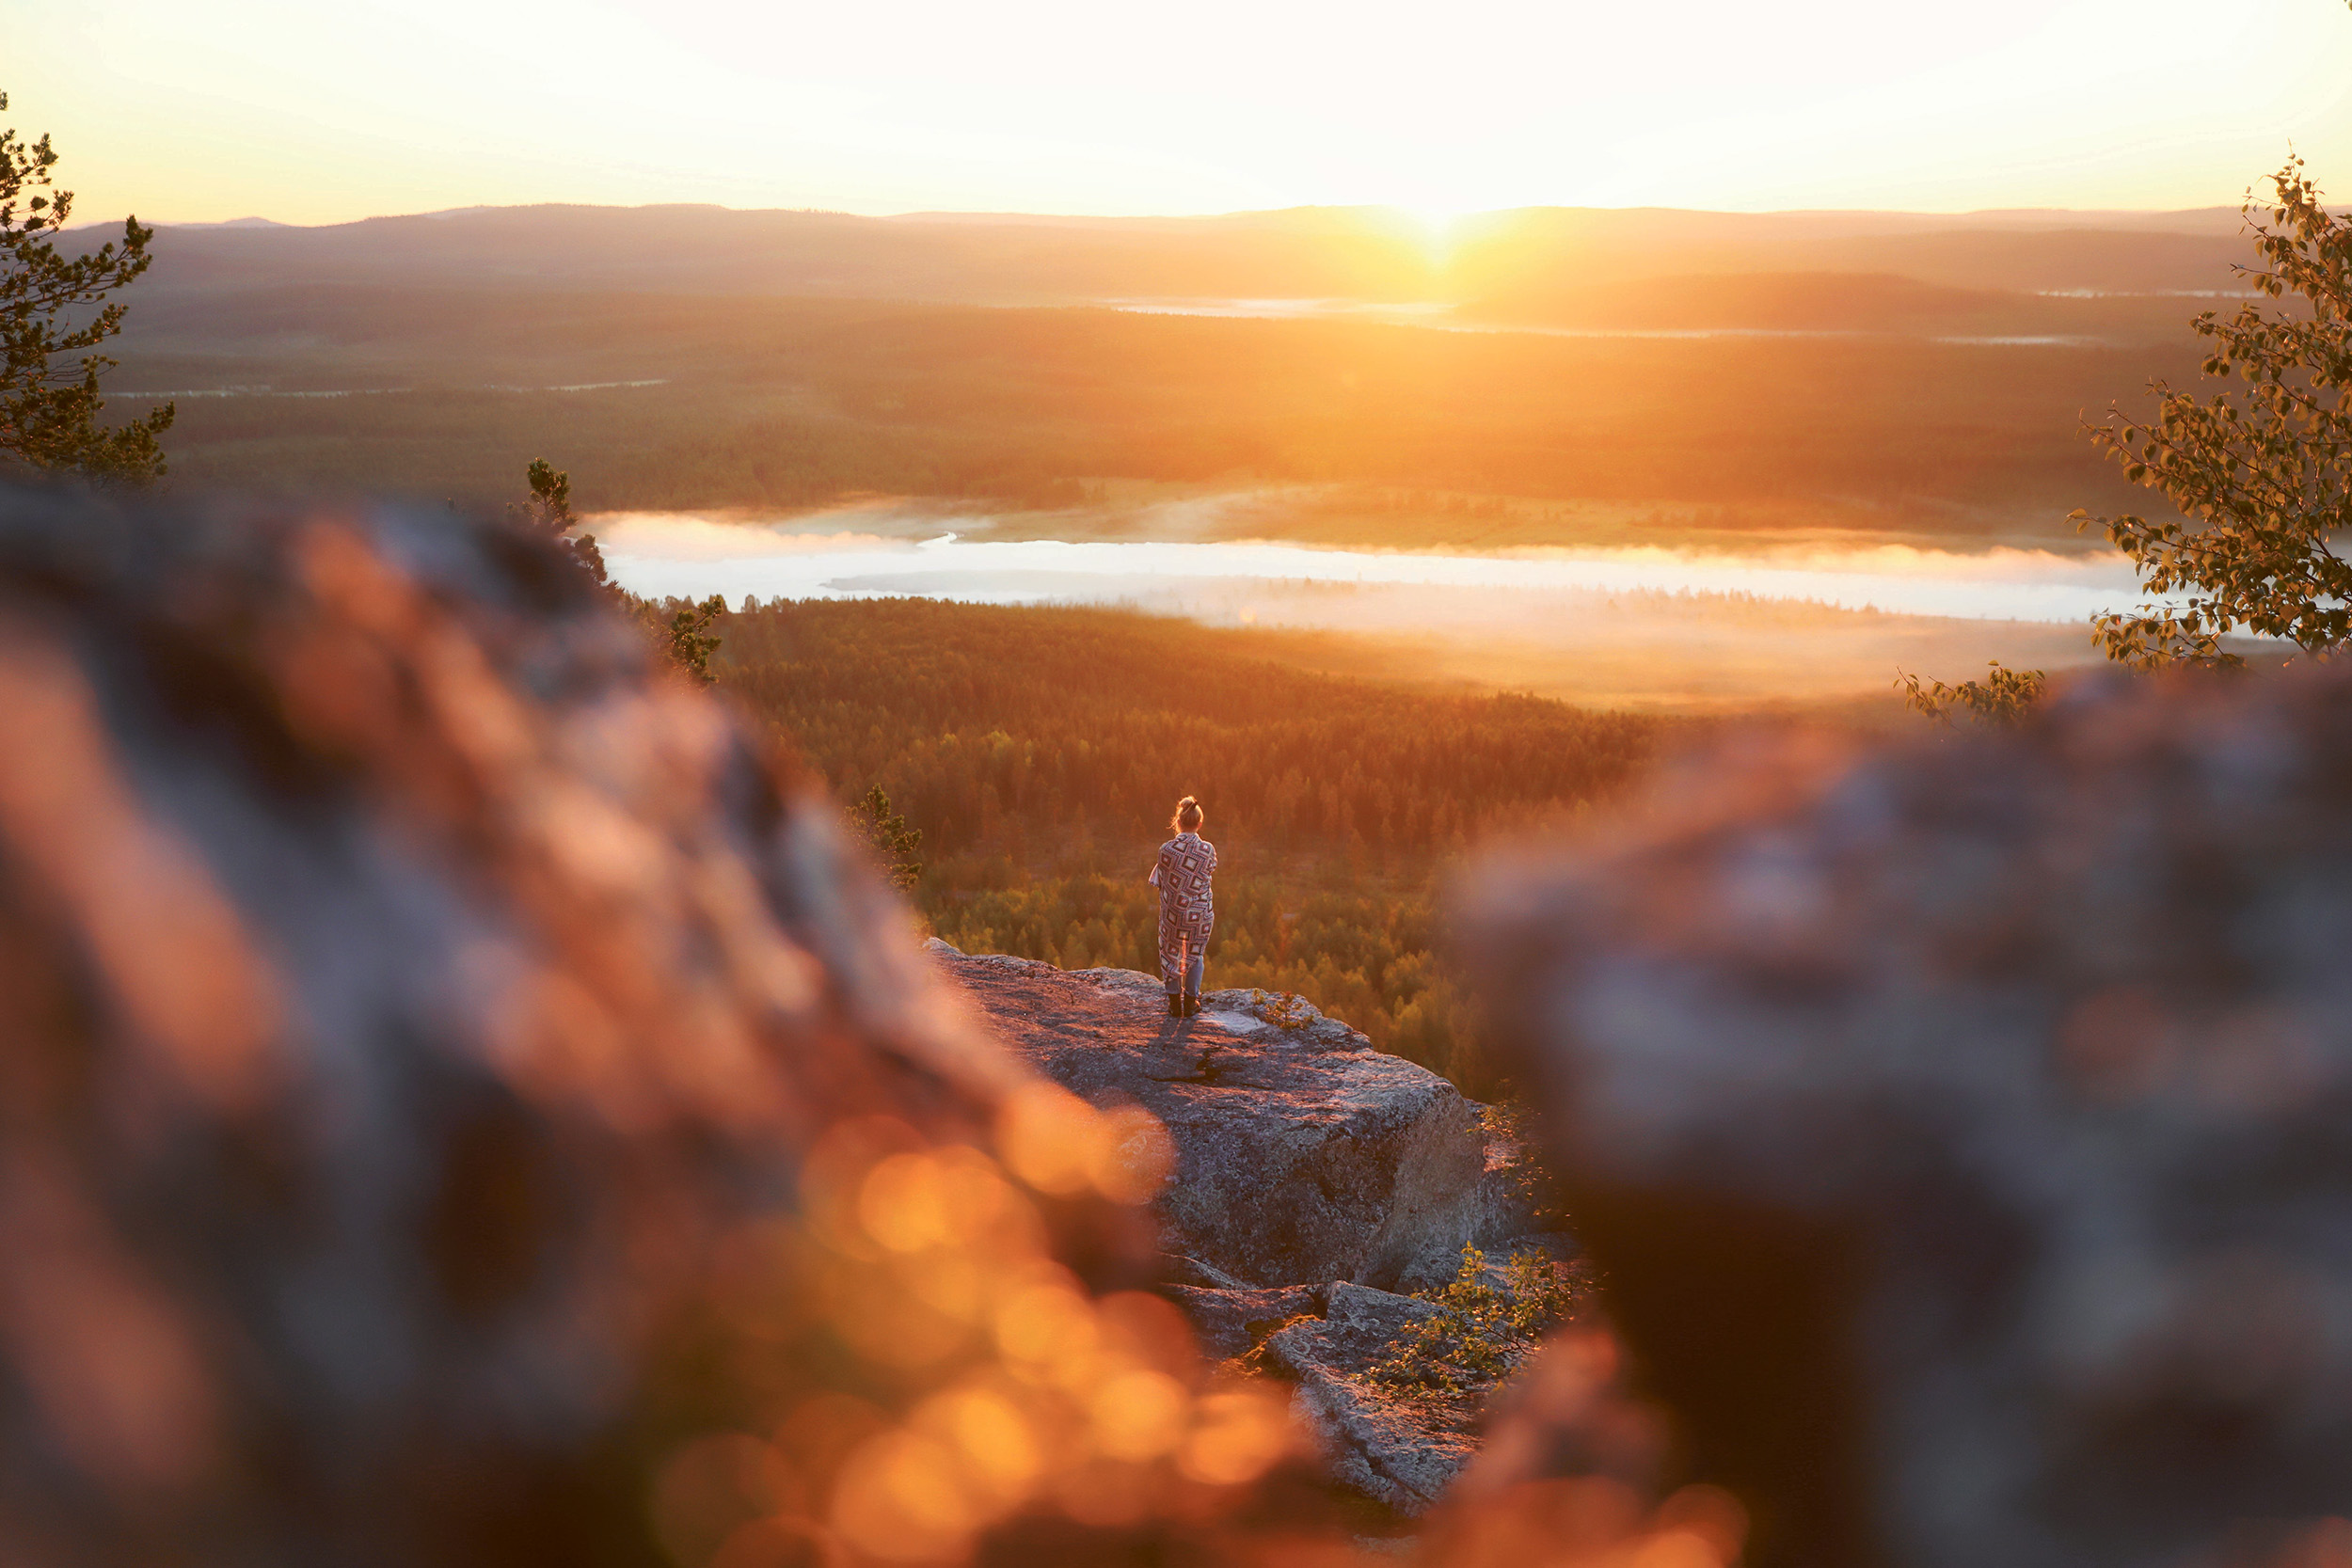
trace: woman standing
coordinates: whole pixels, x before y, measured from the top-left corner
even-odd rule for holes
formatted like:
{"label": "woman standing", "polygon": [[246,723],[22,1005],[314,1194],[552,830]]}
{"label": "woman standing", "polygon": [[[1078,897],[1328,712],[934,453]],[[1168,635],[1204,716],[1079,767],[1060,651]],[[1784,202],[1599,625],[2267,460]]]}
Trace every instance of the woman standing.
{"label": "woman standing", "polygon": [[1186,1017],[1198,1011],[1207,948],[1214,924],[1211,879],[1216,864],[1216,849],[1198,834],[1205,816],[1199,802],[1189,794],[1179,802],[1170,825],[1177,835],[1160,847],[1156,863],[1148,880],[1160,890],[1159,950],[1170,1017]]}

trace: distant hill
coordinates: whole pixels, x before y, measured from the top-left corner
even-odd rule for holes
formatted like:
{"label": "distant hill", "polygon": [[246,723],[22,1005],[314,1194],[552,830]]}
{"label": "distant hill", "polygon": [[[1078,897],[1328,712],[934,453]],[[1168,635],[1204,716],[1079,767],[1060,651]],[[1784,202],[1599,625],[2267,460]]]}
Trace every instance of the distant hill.
{"label": "distant hill", "polygon": [[304,229],[250,221],[172,228],[146,288],[149,293],[230,286],[343,283],[842,297],[1007,305],[1069,304],[1136,299],[1534,300],[1597,284],[1702,275],[1873,273],[1958,289],[2134,292],[2230,289],[2230,264],[2249,255],[2234,210],[2154,214],[2015,212],[1951,215],[1843,212],[1744,214],[1668,210],[1532,209],[1476,215],[1439,237],[1392,210],[1312,208],[1191,218],[1109,218],[936,213],[890,217],[688,205],[628,208],[545,205],[470,209]]}
{"label": "distant hill", "polygon": [[739,211],[709,206],[617,208],[546,205],[402,216],[308,229],[173,230],[148,281],[151,291],[290,282],[528,287],[875,298],[991,304],[1060,304],[1126,296],[1248,296],[1416,299],[1428,296],[1433,276],[1421,241],[1391,214],[1318,209],[1187,219],[1070,219],[946,214],[876,219],[820,212]]}
{"label": "distant hill", "polygon": [[288,229],[294,226],[258,215],[249,215],[232,219],[168,225],[157,225],[158,228],[169,228],[176,230],[194,230],[237,229]]}
{"label": "distant hill", "polygon": [[2235,288],[2230,266],[2251,256],[2235,209],[2212,209],[2175,213],[2010,212],[1951,215],[1829,212],[1740,214],[1661,210],[1533,209],[1483,216],[1467,224],[1448,264],[1447,284],[1456,299],[1496,299],[1661,277],[1818,272],[1888,274],[1947,287],[1977,290],[2143,292]]}
{"label": "distant hill", "polygon": [[[2185,324],[2251,255],[2233,214],[1733,214],[1544,210],[1491,214],[1455,227],[1448,254],[1396,213],[1354,208],[1135,219],[536,206],[392,217],[319,228],[230,226],[167,230],[131,303],[110,394],[180,398],[172,472],[187,483],[389,491],[495,504],[535,456],[558,462],[595,506],[800,506],[858,490],[1078,507],[1108,479],[1174,484],[1341,483],[1476,496],[1820,513],[1829,526],[1969,538],[2072,535],[2071,509],[2118,510],[2139,496],[2081,439],[2080,421],[2162,374],[2192,381],[2202,355]],[[1220,319],[1227,305],[1278,301],[1426,302],[1419,312],[1304,311],[1305,320]],[[1364,542],[1426,544],[1429,525],[1373,522]],[[1103,309],[1145,301],[1189,315]],[[1428,498],[1384,506],[1434,516]]]}

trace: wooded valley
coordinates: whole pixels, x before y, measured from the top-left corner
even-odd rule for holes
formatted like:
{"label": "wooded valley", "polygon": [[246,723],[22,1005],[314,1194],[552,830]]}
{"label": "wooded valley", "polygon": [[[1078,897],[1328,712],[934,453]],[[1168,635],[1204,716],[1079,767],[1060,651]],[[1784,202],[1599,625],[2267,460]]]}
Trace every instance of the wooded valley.
{"label": "wooded valley", "polygon": [[1470,1004],[1452,978],[1439,928],[1438,895],[1446,866],[1485,839],[1577,816],[1623,784],[1668,737],[1670,723],[1517,695],[1475,696],[1336,677],[1301,667],[1314,641],[1287,634],[1220,630],[1120,611],[891,601],[788,603],[721,619],[720,685],[804,758],[845,802],[879,784],[923,837],[916,903],[935,933],[966,951],[1005,951],[1073,968],[1107,964],[1155,972],[1156,895],[1142,882],[1179,796],[1198,795],[1221,858],[1209,984],[1294,991],[1486,1098],[1499,1088],[1476,1055]]}

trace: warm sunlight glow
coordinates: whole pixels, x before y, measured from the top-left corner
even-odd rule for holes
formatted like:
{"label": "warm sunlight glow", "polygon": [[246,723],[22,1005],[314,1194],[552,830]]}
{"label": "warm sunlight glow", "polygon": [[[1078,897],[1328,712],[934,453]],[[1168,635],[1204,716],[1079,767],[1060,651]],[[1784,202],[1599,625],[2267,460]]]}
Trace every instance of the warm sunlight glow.
{"label": "warm sunlight glow", "polygon": [[1396,203],[1392,208],[1411,239],[1416,243],[1433,267],[1442,268],[1452,260],[1474,214],[1465,209],[1428,201],[1414,203]]}
{"label": "warm sunlight glow", "polygon": [[1206,0],[1182,16],[1050,0],[977,8],[925,0],[892,8],[748,5],[744,0],[359,0],[335,7],[253,0],[188,8],[155,0],[91,0],[10,18],[12,54],[43,69],[10,73],[14,120],[72,148],[84,214],[310,222],[482,203],[693,201],[857,211],[1212,212],[1307,204],[1391,204],[1437,223],[1462,213],[1528,204],[1962,209],[2045,205],[2167,208],[2230,204],[2294,142],[2324,175],[2352,166],[2352,27],[2337,0],[2149,0],[2123,12],[2093,0],[1988,0],[1962,8],[1832,0],[1772,8],[1703,0],[1640,6],[1474,0],[1441,10],[1389,3],[1334,15],[1325,7]]}

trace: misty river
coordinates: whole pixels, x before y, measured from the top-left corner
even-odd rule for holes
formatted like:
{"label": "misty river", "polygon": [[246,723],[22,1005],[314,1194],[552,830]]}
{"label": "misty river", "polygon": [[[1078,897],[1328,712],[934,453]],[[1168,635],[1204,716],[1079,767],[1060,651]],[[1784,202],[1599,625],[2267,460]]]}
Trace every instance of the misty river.
{"label": "misty river", "polygon": [[1252,591],[1437,589],[1497,591],[1521,605],[1551,594],[1724,594],[1905,615],[2054,623],[2073,622],[2139,602],[2132,573],[2122,558],[2007,548],[1967,554],[1899,546],[1744,555],[1641,547],[1535,549],[1492,554],[1314,547],[1282,543],[1001,540],[965,538],[951,531],[917,540],[869,533],[793,532],[790,524],[717,523],[684,514],[610,514],[591,520],[615,578],[640,595],[773,599],[916,596],[970,602],[1133,604],[1183,611],[1188,595],[1231,605]]}

